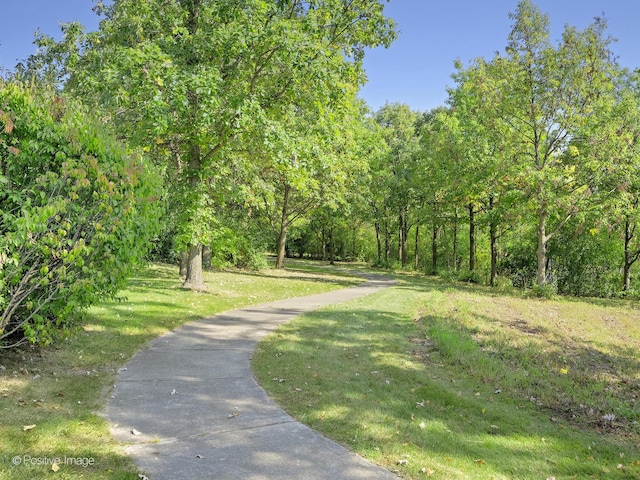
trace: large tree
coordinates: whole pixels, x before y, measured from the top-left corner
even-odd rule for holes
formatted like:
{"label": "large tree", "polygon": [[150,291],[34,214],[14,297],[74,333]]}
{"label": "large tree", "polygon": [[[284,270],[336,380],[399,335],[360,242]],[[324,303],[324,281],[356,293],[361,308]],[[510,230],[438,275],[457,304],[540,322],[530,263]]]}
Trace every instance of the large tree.
{"label": "large tree", "polygon": [[[512,185],[527,196],[527,206],[537,223],[537,285],[547,283],[547,244],[569,220],[593,200],[587,173],[591,171],[595,156],[569,148],[577,136],[590,130],[590,124],[609,103],[609,94],[612,89],[611,72],[613,64],[609,50],[610,39],[605,36],[606,23],[599,18],[582,32],[567,26],[558,45],[553,45],[549,38],[549,21],[530,0],[522,0],[511,17],[514,21],[505,56],[497,55],[490,63],[480,59],[474,68],[482,67],[482,75],[474,75],[473,80],[482,84],[477,88],[483,92],[484,117],[490,126],[502,133],[514,153],[513,162],[518,175],[512,179]],[[570,164],[566,161],[568,152],[572,156]]]}
{"label": "large tree", "polygon": [[573,147],[579,151],[587,151],[601,159],[592,174],[593,182],[606,200],[594,214],[599,218],[594,227],[621,232],[624,244],[622,286],[625,291],[631,290],[631,269],[640,257],[640,244],[638,240],[637,230],[640,218],[640,73],[621,70],[617,77],[614,100],[606,115],[602,115],[592,132],[577,139]]}
{"label": "large tree", "polygon": [[[70,77],[66,85],[75,92],[93,100],[109,113],[126,137],[160,153],[179,187],[171,205],[181,211],[180,236],[189,253],[185,287],[204,288],[201,272],[203,246],[211,236],[212,190],[225,181],[229,156],[246,148],[246,142],[273,120],[286,118],[292,108],[319,108],[342,100],[345,84],[356,86],[365,81],[361,63],[365,47],[388,45],[394,38],[393,22],[383,16],[383,5],[376,0],[119,0],[107,7],[101,6],[105,17],[98,32],[77,38],[77,30],[66,28],[69,35],[76,35],[77,41],[63,40],[62,44],[78,46],[77,51],[63,50]],[[49,41],[49,51],[55,53],[55,46]]]}
{"label": "large tree", "polygon": [[365,168],[364,160],[360,153],[359,143],[366,141],[362,135],[364,115],[359,102],[355,97],[355,89],[350,94],[346,88],[344,97],[334,105],[329,105],[320,112],[310,109],[302,110],[294,107],[288,116],[277,122],[272,122],[263,134],[256,150],[250,153],[254,161],[250,167],[255,180],[251,188],[252,194],[257,200],[256,206],[266,217],[275,235],[276,243],[276,268],[283,268],[289,228],[321,204],[332,208],[343,201],[357,174]]}

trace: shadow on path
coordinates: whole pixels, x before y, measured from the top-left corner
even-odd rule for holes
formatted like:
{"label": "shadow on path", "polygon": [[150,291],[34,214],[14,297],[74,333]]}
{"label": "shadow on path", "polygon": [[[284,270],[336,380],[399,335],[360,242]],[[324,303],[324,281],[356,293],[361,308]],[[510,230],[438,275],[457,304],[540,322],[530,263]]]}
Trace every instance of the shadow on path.
{"label": "shadow on path", "polygon": [[343,447],[296,421],[281,410],[254,380],[250,366],[252,353],[258,341],[279,325],[314,309],[371,294],[395,284],[392,280],[380,276],[358,273],[367,279],[366,283],[346,289],[274,302],[228,312],[188,324],[154,340],[148,348],[139,352],[119,373],[106,413],[116,439],[128,445],[126,450],[151,480],[170,479],[322,479],[333,480],[398,478],[393,473],[370,463]]}

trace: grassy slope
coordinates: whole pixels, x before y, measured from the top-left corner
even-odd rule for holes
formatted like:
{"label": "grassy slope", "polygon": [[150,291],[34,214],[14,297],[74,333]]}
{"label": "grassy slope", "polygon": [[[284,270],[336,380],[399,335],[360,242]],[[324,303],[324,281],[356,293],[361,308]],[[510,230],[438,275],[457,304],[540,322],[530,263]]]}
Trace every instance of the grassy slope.
{"label": "grassy slope", "polygon": [[543,301],[496,293],[484,288],[453,286],[431,279],[403,278],[399,286],[377,295],[313,312],[282,327],[261,343],[254,357],[254,369],[261,384],[294,416],[365,456],[409,478],[460,479],[640,479],[640,312],[631,303],[569,300]]}
{"label": "grassy slope", "polygon": [[[321,275],[300,271],[267,271],[254,274],[235,272],[204,273],[211,293],[203,294],[181,290],[176,268],[156,264],[133,278],[129,288],[118,302],[106,302],[90,311],[82,328],[77,334],[46,350],[28,349],[16,353],[0,351],[0,478],[25,479],[45,478],[52,474],[51,465],[12,465],[13,456],[40,458],[86,457],[94,459],[96,465],[87,467],[62,465],[55,478],[74,479],[138,479],[136,468],[117,443],[110,438],[108,423],[101,416],[118,368],[151,339],[186,322],[234,308],[279,299],[310,294],[351,285],[355,280],[340,276]],[[24,426],[36,426],[25,431]]]}

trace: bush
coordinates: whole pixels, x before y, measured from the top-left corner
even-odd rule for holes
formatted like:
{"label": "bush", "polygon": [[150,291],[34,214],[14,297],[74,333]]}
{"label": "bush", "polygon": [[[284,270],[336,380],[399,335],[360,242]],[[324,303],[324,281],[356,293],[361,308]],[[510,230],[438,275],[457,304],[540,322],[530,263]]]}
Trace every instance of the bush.
{"label": "bush", "polygon": [[533,285],[531,289],[532,296],[535,298],[538,298],[550,300],[556,298],[558,292],[557,289],[557,285],[550,283],[540,285]]}
{"label": "bush", "polygon": [[230,267],[234,267],[251,270],[261,270],[268,267],[267,260],[263,252],[252,240],[253,239],[241,232],[225,228],[219,230],[219,234],[215,236],[213,245],[211,246],[212,254],[212,267],[221,269]]}
{"label": "bush", "polygon": [[100,299],[115,295],[132,269],[144,262],[159,212],[153,203],[160,186],[142,159],[126,152],[78,103],[49,91],[39,91],[14,82],[0,81],[0,233],[0,348],[6,348],[27,342],[49,344],[57,330],[71,326],[76,313]]}

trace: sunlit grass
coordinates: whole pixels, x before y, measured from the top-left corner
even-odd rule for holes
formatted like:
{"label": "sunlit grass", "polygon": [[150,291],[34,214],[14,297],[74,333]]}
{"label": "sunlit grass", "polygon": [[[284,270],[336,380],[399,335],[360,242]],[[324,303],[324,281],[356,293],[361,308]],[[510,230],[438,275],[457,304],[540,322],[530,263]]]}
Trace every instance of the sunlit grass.
{"label": "sunlit grass", "polygon": [[[63,479],[138,479],[137,468],[110,435],[108,422],[101,416],[118,369],[150,340],[187,322],[235,308],[285,298],[307,295],[352,285],[360,281],[343,275],[329,275],[295,270],[248,273],[237,271],[204,273],[209,293],[195,293],[181,289],[177,268],[165,265],[154,265],[135,276],[118,301],[109,301],[90,309],[78,333],[45,350],[27,348],[18,352],[0,352],[0,478],[27,480],[52,476]],[[42,461],[62,459],[58,472],[53,473],[51,464],[24,464],[25,455]],[[64,464],[64,457],[94,459],[94,465],[85,466]],[[12,463],[16,455],[21,461],[20,466]]]}
{"label": "sunlit grass", "polygon": [[[432,279],[404,278],[399,286],[376,295],[316,311],[279,328],[259,345],[252,364],[260,383],[294,416],[366,457],[408,478],[461,479],[544,479],[549,478],[640,479],[640,450],[638,421],[640,313],[631,303],[562,300],[544,301],[522,298],[515,294],[498,295],[489,289],[447,284]],[[613,421],[602,419],[607,412],[617,415]],[[613,322],[616,330],[608,333]]]}

